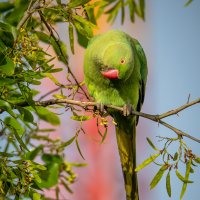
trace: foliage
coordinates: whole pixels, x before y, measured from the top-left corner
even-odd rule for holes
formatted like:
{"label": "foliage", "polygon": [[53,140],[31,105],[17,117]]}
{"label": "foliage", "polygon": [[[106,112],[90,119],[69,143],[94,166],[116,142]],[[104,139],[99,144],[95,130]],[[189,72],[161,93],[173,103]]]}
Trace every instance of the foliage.
{"label": "foliage", "polygon": [[[0,99],[0,116],[1,128],[0,135],[1,139],[0,156],[0,198],[15,199],[46,199],[44,191],[46,189],[54,188],[56,192],[56,198],[59,199],[59,187],[62,185],[68,192],[73,193],[69,186],[77,179],[73,168],[83,166],[86,164],[72,163],[67,161],[67,156],[64,152],[65,148],[75,142],[79,153],[83,157],[78,141],[78,135],[84,131],[82,127],[83,121],[89,120],[91,116],[86,116],[79,111],[75,106],[59,104],[50,107],[49,105],[37,103],[51,93],[58,92],[52,96],[55,99],[74,99],[78,95],[83,95],[86,99],[88,97],[83,88],[83,83],[79,83],[68,64],[68,57],[67,50],[76,53],[74,47],[75,33],[81,46],[86,47],[88,41],[93,35],[93,29],[97,28],[97,19],[103,14],[107,15],[108,22],[113,23],[120,12],[122,24],[125,19],[125,10],[129,8],[129,16],[133,23],[136,15],[145,20],[145,1],[141,0],[137,1],[133,0],[106,0],[102,1],[78,0],[72,0],[65,4],[60,0],[33,0],[29,1],[25,0],[18,0],[12,1],[6,0],[0,3]],[[158,183],[165,171],[169,170],[166,178],[167,192],[171,197],[170,180],[170,169],[176,169],[177,177],[183,182],[182,197],[188,184],[192,182],[188,179],[195,161],[199,165],[199,158],[194,155],[184,144],[182,140],[178,138],[180,142],[181,146],[173,157],[167,152],[167,148],[172,140],[168,139],[163,150],[154,149],[158,152],[145,161],[137,170],[142,168],[152,162],[159,156],[163,156],[163,160],[164,164],[160,164],[161,168],[152,181],[151,189]],[[56,127],[61,123],[60,118],[55,112],[60,109],[70,110],[73,115],[71,119],[80,122],[80,128],[69,141],[62,141],[59,139],[51,139],[48,135],[56,129],[40,129],[39,124],[41,120],[46,122]],[[54,83],[57,88],[53,91],[48,91],[46,95],[38,97],[40,94],[38,87],[44,79],[49,79]],[[68,28],[68,35],[70,43],[66,45],[60,38],[56,30],[56,24],[63,22]],[[66,84],[60,83],[56,78],[54,74],[63,71],[63,67],[58,68],[53,63],[60,62],[66,69]],[[104,142],[107,132],[107,122],[106,118],[94,113],[94,116],[102,122],[96,123],[104,126],[105,130],[103,134],[98,130]],[[184,155],[186,167],[186,172],[185,177],[180,174],[177,167],[178,163],[182,159],[181,155]],[[63,90],[67,90],[67,96],[63,94]],[[169,160],[174,160],[174,164],[169,164]],[[185,5],[189,5],[192,1],[188,1]],[[52,54],[52,48],[55,52]]]}
{"label": "foliage", "polygon": [[[152,180],[150,184],[151,189],[155,187],[159,182],[162,178],[165,172],[167,172],[166,181],[166,190],[170,198],[172,193],[171,190],[170,173],[174,170],[177,177],[182,183],[183,184],[182,189],[180,195],[180,199],[182,199],[186,190],[187,186],[187,184],[193,183],[193,181],[189,180],[190,173],[194,173],[194,168],[198,166],[200,163],[200,157],[197,157],[192,151],[186,144],[181,137],[173,138],[159,137],[159,142],[164,142],[163,149],[158,149],[148,137],[147,140],[149,144],[156,152],[154,155],[152,155],[148,158],[135,169],[137,171],[141,170],[143,168],[149,164],[153,162],[160,167],[159,171],[156,174]],[[170,146],[174,143],[178,143],[177,147],[178,147],[176,152],[173,153],[175,154],[170,153]],[[185,176],[181,175],[182,174],[178,170],[181,165],[185,165]],[[159,162],[155,162],[155,160],[160,157],[161,158]]]}

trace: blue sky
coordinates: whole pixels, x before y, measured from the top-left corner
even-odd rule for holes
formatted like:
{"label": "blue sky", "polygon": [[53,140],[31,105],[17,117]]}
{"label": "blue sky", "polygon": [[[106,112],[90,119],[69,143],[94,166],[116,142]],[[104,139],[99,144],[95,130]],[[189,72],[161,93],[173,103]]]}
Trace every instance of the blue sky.
{"label": "blue sky", "polygon": [[[155,111],[159,113],[167,111],[186,103],[188,95],[190,94],[191,100],[200,97],[200,92],[199,88],[200,82],[199,76],[200,72],[200,25],[199,21],[200,17],[199,7],[200,9],[200,1],[195,1],[187,7],[183,7],[184,1],[158,1],[154,1],[154,7],[151,7],[153,11],[152,16],[152,23],[153,27],[152,32],[153,40],[155,45],[154,52],[154,74],[155,82],[154,87],[156,103]],[[166,121],[196,137],[200,138],[200,106],[197,105],[180,113],[179,117],[175,116],[168,119]],[[191,176],[191,179],[194,180],[194,184],[188,185],[188,189],[183,199],[199,200],[198,192],[200,184],[200,171],[197,167],[195,175]],[[172,199],[179,199],[180,190],[182,186],[177,178],[173,178],[172,183],[173,190]],[[200,156],[199,144],[186,139],[187,143],[196,154]],[[157,191],[162,197],[162,199],[169,199],[164,191],[165,187],[164,180]],[[160,134],[165,133],[170,134],[169,130],[159,128],[156,132]],[[184,169],[182,169],[182,170],[184,174]]]}

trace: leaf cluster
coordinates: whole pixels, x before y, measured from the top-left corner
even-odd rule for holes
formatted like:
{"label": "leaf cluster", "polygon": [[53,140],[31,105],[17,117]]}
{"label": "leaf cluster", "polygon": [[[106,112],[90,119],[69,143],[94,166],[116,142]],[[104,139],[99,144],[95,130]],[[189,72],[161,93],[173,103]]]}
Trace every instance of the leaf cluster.
{"label": "leaf cluster", "polygon": [[[148,165],[153,162],[160,167],[160,168],[153,178],[150,184],[150,189],[153,189],[159,182],[163,177],[164,174],[167,173],[166,178],[166,190],[169,197],[172,195],[171,182],[170,176],[173,170],[175,172],[176,176],[182,183],[182,189],[180,195],[180,200],[182,199],[184,195],[187,188],[187,185],[192,183],[194,182],[189,179],[190,175],[194,173],[194,168],[198,166],[200,163],[200,158],[193,153],[192,151],[186,144],[181,137],[174,138],[158,137],[161,139],[158,141],[162,141],[165,143],[164,144],[162,149],[158,149],[148,137],[147,140],[149,144],[156,152],[156,153],[152,155],[148,158],[135,169],[135,171],[138,171],[142,169]],[[170,147],[173,143],[178,143],[178,147],[176,152],[172,153],[170,153]],[[179,172],[179,168],[183,166],[185,166],[185,175],[183,175]],[[157,162],[156,161],[157,158],[160,158],[161,161]]]}

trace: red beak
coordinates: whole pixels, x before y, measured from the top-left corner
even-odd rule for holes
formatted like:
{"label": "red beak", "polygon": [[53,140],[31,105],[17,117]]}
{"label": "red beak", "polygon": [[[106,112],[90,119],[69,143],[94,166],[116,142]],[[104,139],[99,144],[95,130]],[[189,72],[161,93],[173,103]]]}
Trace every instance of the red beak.
{"label": "red beak", "polygon": [[116,69],[109,69],[105,71],[101,71],[101,73],[105,78],[112,79],[118,79],[119,77],[119,71]]}

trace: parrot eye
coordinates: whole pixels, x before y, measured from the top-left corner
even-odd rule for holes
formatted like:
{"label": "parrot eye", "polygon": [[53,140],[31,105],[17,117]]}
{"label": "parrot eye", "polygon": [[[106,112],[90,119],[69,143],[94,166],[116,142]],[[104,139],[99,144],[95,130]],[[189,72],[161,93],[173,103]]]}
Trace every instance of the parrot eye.
{"label": "parrot eye", "polygon": [[125,59],[122,58],[120,62],[121,64],[125,64]]}

